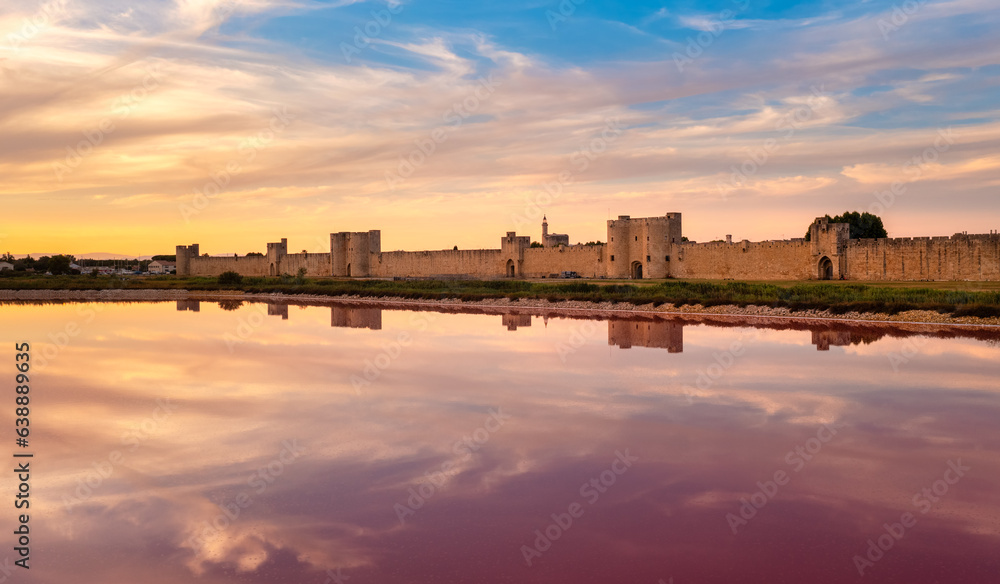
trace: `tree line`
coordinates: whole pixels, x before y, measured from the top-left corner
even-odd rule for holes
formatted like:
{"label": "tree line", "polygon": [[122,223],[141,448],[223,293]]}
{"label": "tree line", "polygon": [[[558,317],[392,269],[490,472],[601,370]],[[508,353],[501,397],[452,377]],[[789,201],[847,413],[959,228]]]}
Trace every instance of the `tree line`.
{"label": "tree line", "polygon": [[[157,255],[148,260],[130,259],[107,260],[87,259],[77,260],[73,254],[59,254],[52,256],[41,256],[35,259],[29,255],[23,258],[16,258],[8,251],[0,257],[0,262],[12,263],[14,272],[50,273],[54,275],[77,275],[83,273],[90,273],[90,268],[105,267],[131,269],[137,271],[147,271],[150,263],[154,261],[176,261],[176,255]],[[73,265],[79,266],[79,269],[70,266]]]}

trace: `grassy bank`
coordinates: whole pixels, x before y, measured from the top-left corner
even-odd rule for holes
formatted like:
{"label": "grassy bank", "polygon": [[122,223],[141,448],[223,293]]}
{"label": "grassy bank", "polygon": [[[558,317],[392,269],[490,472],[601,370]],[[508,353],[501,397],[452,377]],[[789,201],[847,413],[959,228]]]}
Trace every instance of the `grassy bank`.
{"label": "grassy bank", "polygon": [[568,300],[663,305],[721,305],[786,307],[791,310],[828,309],[833,313],[868,312],[894,314],[909,310],[931,310],[955,316],[1000,317],[1000,291],[991,286],[986,290],[977,289],[978,283],[949,283],[955,285],[935,288],[928,282],[924,287],[845,283],[782,283],[668,280],[641,284],[573,282],[530,282],[514,280],[481,281],[477,280],[355,280],[330,278],[246,277],[237,283],[221,284],[219,278],[164,276],[144,277],[38,276],[11,276],[0,277],[0,289],[19,290],[183,289],[195,291],[241,290],[246,292],[323,295],[357,295],[367,297],[397,297],[428,300],[450,298],[477,300],[492,298],[542,298],[556,302]]}

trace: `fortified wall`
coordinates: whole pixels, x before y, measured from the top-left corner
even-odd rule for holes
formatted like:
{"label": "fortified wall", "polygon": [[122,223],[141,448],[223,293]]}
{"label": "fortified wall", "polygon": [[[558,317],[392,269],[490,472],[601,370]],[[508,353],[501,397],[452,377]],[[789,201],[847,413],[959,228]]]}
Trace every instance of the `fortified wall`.
{"label": "fortified wall", "polygon": [[509,232],[501,239],[499,249],[382,252],[380,231],[331,233],[330,252],[289,254],[287,240],[267,244],[266,254],[246,257],[200,255],[200,245],[177,246],[177,275],[216,276],[228,270],[248,276],[273,276],[298,273],[303,268],[307,276],[402,278],[529,278],[558,277],[566,271],[588,278],[643,279],[683,278],[698,279],[787,280],[845,279],[870,281],[901,280],[1000,280],[1000,234],[966,235],[942,237],[849,240],[849,224],[831,224],[827,218],[817,218],[809,228],[809,238],[754,242],[748,240],[701,243],[683,241],[681,213],[667,213],[664,217],[634,218],[623,216],[607,221],[607,242],[595,245],[567,245],[568,234],[549,234],[546,219],[542,228],[543,247],[531,247],[531,237]]}
{"label": "fortified wall", "polygon": [[956,234],[950,237],[867,239],[850,240],[846,245],[847,265],[847,275],[848,279],[879,281],[899,280],[1000,281],[1000,233],[978,235]]}
{"label": "fortified wall", "polygon": [[676,260],[670,275],[680,278],[780,280],[839,279],[841,274],[846,274],[846,260],[844,248],[849,236],[849,224],[831,224],[824,218],[819,218],[810,227],[810,242],[803,238],[787,240],[752,242],[745,240],[734,242],[727,236],[727,242],[695,243],[682,243],[677,247]]}

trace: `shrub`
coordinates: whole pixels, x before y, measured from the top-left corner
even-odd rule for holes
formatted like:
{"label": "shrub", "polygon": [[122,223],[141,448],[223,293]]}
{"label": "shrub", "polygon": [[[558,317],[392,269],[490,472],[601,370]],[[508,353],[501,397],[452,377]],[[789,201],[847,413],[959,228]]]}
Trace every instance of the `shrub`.
{"label": "shrub", "polygon": [[242,284],[243,278],[240,274],[234,271],[225,271],[218,278],[218,284],[226,286],[239,286]]}

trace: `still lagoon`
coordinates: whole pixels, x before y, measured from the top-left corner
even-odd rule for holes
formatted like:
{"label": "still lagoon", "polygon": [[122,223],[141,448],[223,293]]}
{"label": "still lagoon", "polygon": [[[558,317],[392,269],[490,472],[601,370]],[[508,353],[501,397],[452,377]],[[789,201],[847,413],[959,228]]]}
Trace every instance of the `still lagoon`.
{"label": "still lagoon", "polygon": [[[19,509],[3,506],[5,576],[24,582],[176,583],[180,582],[401,583],[708,583],[997,582],[1000,555],[1000,332],[859,326],[842,323],[589,317],[578,314],[485,313],[342,305],[178,301],[174,302],[6,304],[0,308],[9,401],[2,418],[11,453],[30,453],[30,571],[15,566]],[[15,343],[31,344],[30,446],[15,445]],[[2,485],[12,502],[19,487],[18,475],[7,472]]]}

